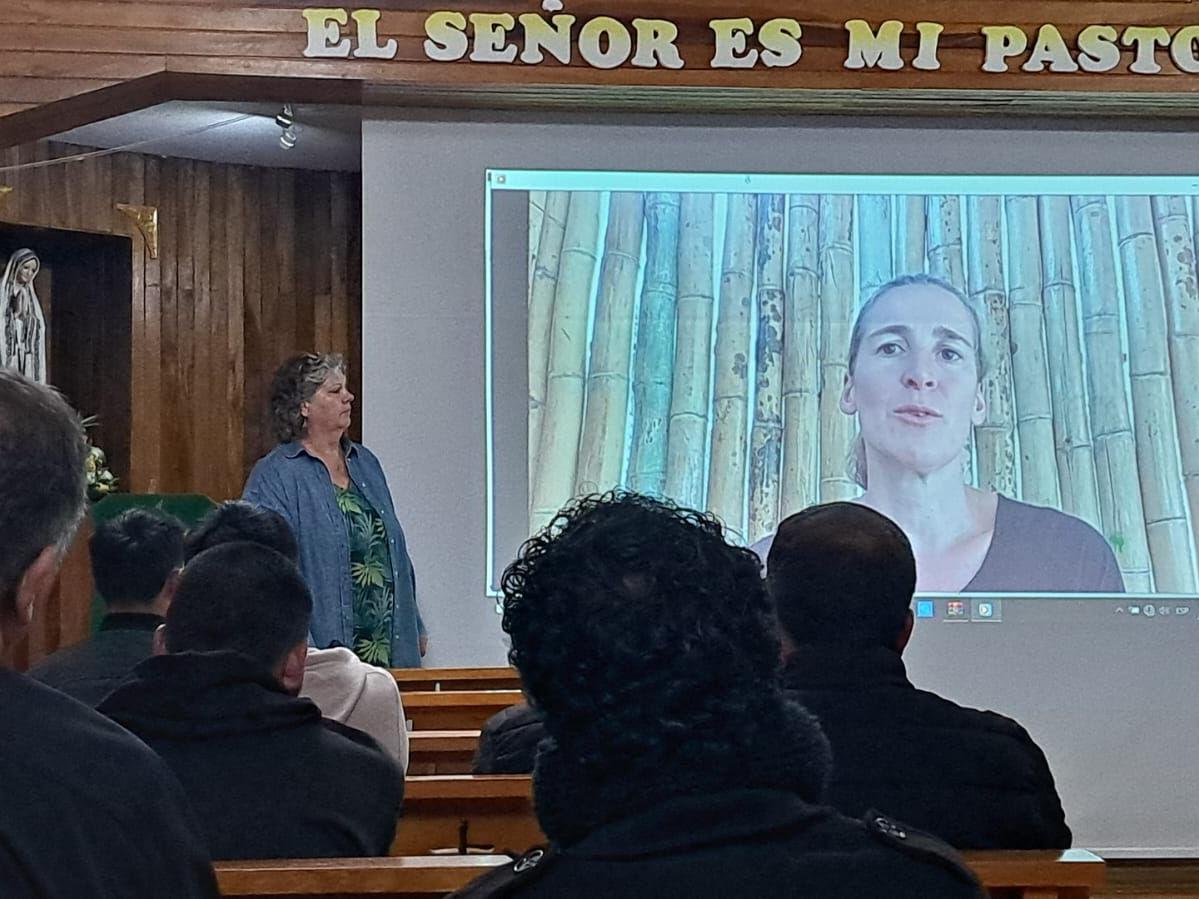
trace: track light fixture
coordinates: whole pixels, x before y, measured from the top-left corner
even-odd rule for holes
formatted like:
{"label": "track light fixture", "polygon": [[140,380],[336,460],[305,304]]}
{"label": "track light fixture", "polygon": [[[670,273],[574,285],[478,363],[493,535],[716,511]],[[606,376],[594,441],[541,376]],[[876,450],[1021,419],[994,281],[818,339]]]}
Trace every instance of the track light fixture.
{"label": "track light fixture", "polygon": [[286,150],[296,147],[298,137],[292,104],[286,103],[275,117],[274,121],[280,128],[279,145]]}

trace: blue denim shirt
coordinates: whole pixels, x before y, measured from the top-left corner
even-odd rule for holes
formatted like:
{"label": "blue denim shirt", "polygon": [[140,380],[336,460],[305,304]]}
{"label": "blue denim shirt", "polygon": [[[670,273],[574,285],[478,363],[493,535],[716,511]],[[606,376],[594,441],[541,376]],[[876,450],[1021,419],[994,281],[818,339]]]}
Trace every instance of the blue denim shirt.
{"label": "blue denim shirt", "polygon": [[[281,514],[291,525],[299,545],[301,570],[313,594],[314,605],[310,628],[312,642],[323,649],[335,642],[352,648],[354,627],[349,540],[329,473],[322,461],[308,454],[299,441],[281,444],[257,462],[247,481],[243,499]],[[346,463],[352,482],[382,517],[388,535],[395,591],[391,656],[392,667],[420,667],[419,637],[426,633],[416,602],[414,572],[384,473],[375,455],[361,445],[346,441]]]}

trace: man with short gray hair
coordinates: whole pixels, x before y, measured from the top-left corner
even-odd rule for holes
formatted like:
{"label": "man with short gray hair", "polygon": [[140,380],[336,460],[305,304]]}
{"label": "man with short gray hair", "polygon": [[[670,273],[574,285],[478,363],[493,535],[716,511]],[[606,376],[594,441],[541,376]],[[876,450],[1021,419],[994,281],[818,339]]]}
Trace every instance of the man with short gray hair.
{"label": "man with short gray hair", "polygon": [[[180,786],[163,762],[131,734],[79,703],[14,671],[0,667],[0,721],[4,721],[4,738],[0,742],[0,891],[4,896],[179,897],[216,896],[216,887],[204,847]],[[62,556],[83,513],[86,494],[84,468],[86,445],[80,420],[58,393],[6,369],[0,369],[0,471],[5,476],[0,508],[0,654],[17,644],[54,585]]]}

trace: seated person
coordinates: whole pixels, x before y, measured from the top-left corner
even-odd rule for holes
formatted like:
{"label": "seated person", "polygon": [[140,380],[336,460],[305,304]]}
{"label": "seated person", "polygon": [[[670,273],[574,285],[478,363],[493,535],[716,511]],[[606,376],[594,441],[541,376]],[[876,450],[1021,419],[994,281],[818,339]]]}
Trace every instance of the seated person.
{"label": "seated person", "polygon": [[80,644],[58,651],[31,668],[28,674],[37,680],[94,707],[126,677],[136,664],[151,656],[154,631],[162,624],[183,563],[183,525],[174,517],[155,509],[133,508],[99,525],[88,544],[94,580],[107,610],[96,634]]}
{"label": "seated person", "polygon": [[[363,662],[350,650],[343,648],[317,649],[309,646],[300,697],[311,699],[326,717],[358,729],[370,735],[407,770],[409,743],[400,693],[394,678],[388,671]],[[233,500],[221,503],[186,535],[185,558],[189,560],[202,551],[231,541],[249,541],[274,549],[298,566],[298,545],[288,522],[276,512],[242,501]]]}
{"label": "seated person", "polygon": [[205,551],[186,564],[164,625],[156,637],[156,656],[140,664],[126,682],[104,700],[99,709],[143,739],[174,770],[192,800],[214,859],[382,856],[389,851],[402,799],[404,777],[397,763],[366,734],[324,718],[312,702],[298,697],[304,667],[311,598],[297,567],[279,553],[257,544],[234,542]]}
{"label": "seated person", "polygon": [[488,873],[464,890],[462,896],[561,896],[814,897],[844,899],[878,896],[881,883],[890,899],[980,896],[978,884],[946,844],[871,814],[866,822],[848,818],[819,803],[830,764],[827,743],[812,716],[785,694],[778,677],[779,649],[772,610],[755,555],[727,543],[715,519],[636,495],[616,494],[577,500],[524,546],[503,577],[503,626],[511,639],[510,660],[520,672],[530,701],[543,713],[547,736],[539,748],[533,786],[539,823],[552,844],[549,850]]}
{"label": "seated person", "polygon": [[[178,781],[158,757],[132,735],[83,704],[0,665],[0,887],[4,899],[31,897],[98,897],[104,899],[139,897],[215,897],[218,893],[203,839]],[[86,506],[85,441],[79,418],[56,392],[0,366],[0,468],[6,476],[0,503],[0,657],[23,638],[36,611],[52,592],[62,555]]]}
{"label": "seated person", "polygon": [[784,682],[821,721],[836,760],[827,800],[849,816],[873,808],[930,831],[961,849],[1025,849],[1069,847],[1071,836],[1045,755],[1017,722],[998,714],[965,708],[935,694],[915,688],[907,679],[902,654],[913,632],[914,619],[910,606],[916,581],[916,564],[906,535],[892,520],[859,504],[840,502],[809,508],[783,521],[769,553],[767,580],[781,625],[785,657]]}
{"label": "seated person", "polygon": [[473,774],[530,774],[533,770],[537,748],[545,733],[540,714],[525,702],[508,708],[491,716],[481,730],[478,750],[473,762]]}

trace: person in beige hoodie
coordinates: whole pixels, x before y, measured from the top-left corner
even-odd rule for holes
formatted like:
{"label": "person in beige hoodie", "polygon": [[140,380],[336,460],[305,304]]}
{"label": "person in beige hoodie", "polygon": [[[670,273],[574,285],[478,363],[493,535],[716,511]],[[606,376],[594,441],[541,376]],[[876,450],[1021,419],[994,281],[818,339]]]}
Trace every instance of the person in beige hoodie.
{"label": "person in beige hoodie", "polygon": [[408,738],[401,698],[395,679],[388,670],[364,663],[350,650],[344,647],[333,647],[326,649],[309,649],[300,696],[310,699],[319,707],[324,716],[369,734],[407,770],[409,753]]}
{"label": "person in beige hoodie", "polygon": [[[372,737],[407,770],[408,760],[408,738],[403,707],[397,684],[389,671],[363,662],[349,648],[333,647],[323,649],[309,646],[300,696],[311,700],[325,717],[362,731]],[[289,524],[277,513],[240,500],[222,502],[186,535],[184,559],[189,560],[206,549],[231,541],[247,541],[270,547],[294,562],[298,556],[298,546]]]}

